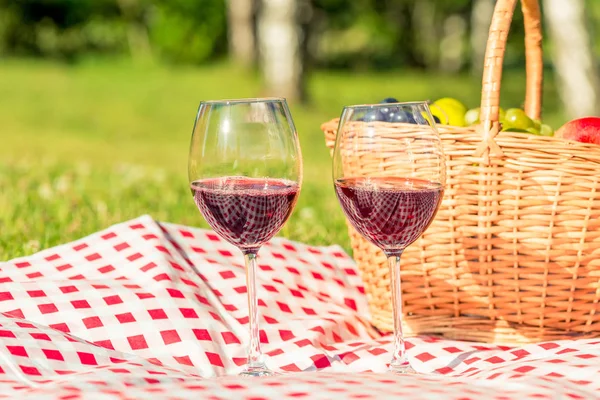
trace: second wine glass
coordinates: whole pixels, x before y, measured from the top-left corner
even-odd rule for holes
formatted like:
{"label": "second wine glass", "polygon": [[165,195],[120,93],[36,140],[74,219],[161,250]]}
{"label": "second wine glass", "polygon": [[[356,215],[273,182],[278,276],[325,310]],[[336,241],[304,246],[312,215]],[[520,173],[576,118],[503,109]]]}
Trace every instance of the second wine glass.
{"label": "second wine glass", "polygon": [[405,248],[417,240],[432,222],[441,203],[445,185],[445,160],[440,139],[427,102],[396,103],[350,106],[344,108],[339,124],[333,158],[333,177],[336,194],[346,217],[359,234],[382,250],[388,258],[390,276],[394,333],[394,348],[389,370],[396,373],[415,373],[406,356],[401,320],[402,308],[400,273],[400,258]]}
{"label": "second wine glass", "polygon": [[299,194],[302,178],[302,161],[298,137],[286,101],[272,98],[213,101],[202,102],[194,125],[189,158],[189,181],[196,205],[214,231],[227,241],[240,249],[245,257],[249,316],[249,337],[247,366],[241,375],[250,376],[268,376],[274,373],[266,367],[260,347],[257,297],[255,278],[258,252],[261,246],[278,232],[291,214]]}

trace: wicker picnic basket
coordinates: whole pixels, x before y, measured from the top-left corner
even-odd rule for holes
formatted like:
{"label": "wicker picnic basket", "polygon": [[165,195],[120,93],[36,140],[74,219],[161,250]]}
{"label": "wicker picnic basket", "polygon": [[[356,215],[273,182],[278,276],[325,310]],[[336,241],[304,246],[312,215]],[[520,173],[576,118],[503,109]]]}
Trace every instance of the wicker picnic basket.
{"label": "wicker picnic basket", "polygon": [[[549,340],[600,336],[600,146],[513,132],[499,132],[498,111],[503,59],[508,32],[517,0],[497,0],[488,40],[482,85],[481,114],[482,123],[476,127],[438,126],[447,161],[447,183],[444,200],[435,220],[422,237],[404,252],[401,263],[403,317],[406,334],[439,334],[449,338],[495,343],[522,343]],[[385,333],[393,330],[389,274],[385,255],[348,225],[354,255],[364,280],[374,326]],[[538,0],[522,0],[525,21],[527,78],[525,110],[531,118],[539,118],[541,108],[542,64],[540,12]],[[322,125],[328,148],[333,149],[339,120],[334,119]],[[365,161],[360,165],[343,166],[360,170],[368,176],[369,162]],[[393,175],[393,155],[386,163]],[[383,134],[390,135],[388,128]]]}

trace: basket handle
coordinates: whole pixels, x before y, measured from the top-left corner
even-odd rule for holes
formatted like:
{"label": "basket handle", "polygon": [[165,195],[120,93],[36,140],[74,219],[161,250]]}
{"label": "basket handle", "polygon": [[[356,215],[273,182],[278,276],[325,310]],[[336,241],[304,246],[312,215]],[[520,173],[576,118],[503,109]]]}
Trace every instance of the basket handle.
{"label": "basket handle", "polygon": [[[500,90],[504,55],[509,30],[517,0],[497,0],[490,28],[486,50],[482,83],[481,114],[481,122],[480,128],[483,139],[475,152],[475,156],[483,156],[485,162],[488,163],[490,153],[500,157],[504,154],[494,139],[499,131],[499,110]],[[543,70],[541,18],[539,0],[521,0],[525,26],[526,80],[525,112],[531,119],[539,119],[541,111]]]}

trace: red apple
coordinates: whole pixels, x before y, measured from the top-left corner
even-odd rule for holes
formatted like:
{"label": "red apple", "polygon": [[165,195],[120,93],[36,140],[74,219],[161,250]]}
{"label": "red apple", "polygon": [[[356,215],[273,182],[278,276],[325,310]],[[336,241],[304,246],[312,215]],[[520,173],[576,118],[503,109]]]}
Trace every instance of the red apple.
{"label": "red apple", "polygon": [[588,143],[600,145],[600,117],[584,117],[568,122],[556,131],[555,137],[561,137],[568,140],[572,140],[584,143]]}

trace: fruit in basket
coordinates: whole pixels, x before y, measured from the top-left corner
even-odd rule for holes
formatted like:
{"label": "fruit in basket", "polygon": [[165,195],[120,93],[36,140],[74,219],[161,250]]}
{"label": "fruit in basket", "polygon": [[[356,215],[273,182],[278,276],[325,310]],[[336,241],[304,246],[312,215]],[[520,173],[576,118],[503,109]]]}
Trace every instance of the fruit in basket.
{"label": "fruit in basket", "polygon": [[473,108],[475,109],[471,109],[466,112],[464,118],[466,126],[469,126],[477,124],[480,122],[480,108]]}
{"label": "fruit in basket", "polygon": [[386,119],[384,114],[381,111],[377,110],[374,110],[367,112],[362,119],[363,121],[368,122],[383,121]]}
{"label": "fruit in basket", "polygon": [[393,123],[414,123],[416,122],[412,115],[401,109],[392,109],[387,115],[386,121]]}
{"label": "fruit in basket", "polygon": [[546,124],[543,124],[542,122],[540,130],[540,135],[545,136],[554,136],[554,132],[553,128]]}
{"label": "fruit in basket", "polygon": [[511,108],[506,111],[505,117],[503,123],[503,130],[507,130],[516,129],[526,131],[530,128],[534,128],[534,122],[527,116],[523,110],[515,108]]}
{"label": "fruit in basket", "polygon": [[585,117],[569,121],[557,130],[555,136],[584,143],[588,143],[600,145],[600,117]]}
{"label": "fruit in basket", "polygon": [[440,119],[441,123],[444,123],[448,125],[461,127],[465,125],[465,116],[467,109],[465,105],[455,98],[445,97],[435,101],[430,108],[432,109],[432,114]]}

